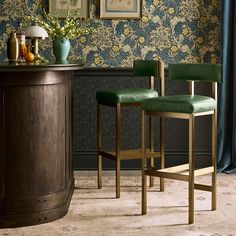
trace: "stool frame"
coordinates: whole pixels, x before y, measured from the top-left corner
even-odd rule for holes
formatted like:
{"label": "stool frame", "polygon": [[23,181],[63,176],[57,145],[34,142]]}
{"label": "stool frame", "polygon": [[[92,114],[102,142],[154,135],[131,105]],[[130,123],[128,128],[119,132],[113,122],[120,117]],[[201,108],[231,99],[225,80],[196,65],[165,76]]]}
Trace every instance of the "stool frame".
{"label": "stool frame", "polygon": [[[101,189],[102,187],[102,158],[105,157],[116,162],[116,198],[120,198],[120,170],[121,166],[120,163],[122,160],[143,159],[143,153],[142,148],[139,149],[121,150],[120,145],[121,147],[121,107],[127,107],[140,106],[142,103],[111,103],[97,102],[97,156],[98,170],[97,174],[98,182],[98,188]],[[115,109],[116,125],[115,146],[115,150],[111,152],[108,152],[102,149],[102,106],[107,106],[111,107]],[[154,158],[161,157],[160,151],[154,151],[154,121],[153,117],[150,117],[150,123],[149,121],[150,129],[150,147],[146,151],[146,157],[150,159],[150,165],[154,168]],[[160,61],[156,61],[157,65],[158,75],[160,83],[160,95],[164,97],[164,63]],[[149,89],[154,90],[155,86],[155,77],[150,75],[149,80]],[[154,178],[150,176],[150,186],[154,186]],[[163,192],[164,189],[163,181],[161,178],[160,183],[160,187]],[[163,158],[161,158],[161,166],[164,166],[163,162]]]}
{"label": "stool frame", "polygon": [[[141,212],[143,215],[147,213],[147,195],[146,176],[154,176],[159,177],[163,179],[166,178],[189,182],[188,183],[188,193],[189,199],[188,220],[189,224],[194,223],[194,189],[211,192],[212,199],[211,208],[212,210],[216,210],[216,173],[217,169],[216,165],[217,147],[217,107],[213,110],[209,111],[189,114],[190,113],[164,112],[160,111],[154,112],[150,112],[142,110],[142,145],[144,156],[142,160],[142,208]],[[189,128],[189,145],[188,164],[186,164],[165,168],[162,164],[161,169],[157,170],[151,168],[147,168],[146,161],[146,117],[152,117],[157,116],[162,119],[161,126],[161,135],[160,140],[161,144],[160,147],[161,157],[164,161],[164,118],[170,118],[187,119]],[[196,118],[202,116],[211,116],[211,133],[212,137],[211,154],[211,165],[207,167],[196,169],[194,168],[195,134],[195,122]],[[211,173],[212,178],[211,185],[199,184],[195,184],[194,181],[195,177]],[[217,82],[212,82],[212,96],[215,100],[217,105]],[[189,91],[191,95],[194,95],[194,81],[189,81]]]}

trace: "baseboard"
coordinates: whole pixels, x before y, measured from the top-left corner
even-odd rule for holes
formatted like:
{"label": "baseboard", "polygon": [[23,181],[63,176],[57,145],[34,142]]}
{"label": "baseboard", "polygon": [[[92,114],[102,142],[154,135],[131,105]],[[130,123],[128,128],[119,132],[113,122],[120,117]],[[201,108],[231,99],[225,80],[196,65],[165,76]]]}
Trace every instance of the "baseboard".
{"label": "baseboard", "polygon": [[[74,173],[75,176],[97,176],[97,171],[95,170],[75,170]],[[141,175],[141,171],[139,170],[121,170],[121,176],[139,176]],[[103,171],[103,176],[115,176],[115,171],[113,170],[107,170]]]}
{"label": "baseboard", "polygon": [[[75,151],[74,154],[74,170],[83,171],[93,171],[97,170],[97,154],[95,150],[82,150],[80,151]],[[166,162],[166,167],[168,167],[174,165],[182,164],[188,162],[188,151],[186,150],[169,150],[165,152]],[[208,150],[196,150],[195,154],[196,166],[197,167],[201,167],[206,166],[210,164],[211,152]],[[121,168],[122,170],[135,171],[139,170],[141,165],[139,160],[128,160],[126,161],[122,161],[121,164]],[[107,171],[116,169],[115,168],[115,162],[104,158],[103,165],[103,169]],[[157,158],[156,163],[157,167],[159,165],[159,161]]]}

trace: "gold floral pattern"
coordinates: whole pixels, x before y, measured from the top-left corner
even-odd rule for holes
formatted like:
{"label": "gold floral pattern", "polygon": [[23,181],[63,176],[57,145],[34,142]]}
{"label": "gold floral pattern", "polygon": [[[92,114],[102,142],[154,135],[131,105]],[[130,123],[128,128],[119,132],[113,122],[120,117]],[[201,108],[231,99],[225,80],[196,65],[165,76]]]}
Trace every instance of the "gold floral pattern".
{"label": "gold floral pattern", "polygon": [[[99,10],[99,1],[95,0],[90,0],[90,19],[88,19],[89,26],[93,27],[97,30],[89,35],[81,35],[75,40],[71,40],[72,48],[70,54],[70,58],[83,58],[87,60],[89,66],[98,67],[124,67],[131,66],[134,58],[153,59],[161,58],[166,64],[172,62],[195,62],[218,63],[220,56],[220,5],[219,0],[211,0],[207,1],[195,0],[143,0],[142,18],[138,20],[102,20],[98,18]],[[2,14],[0,18],[1,31],[0,40],[0,56],[1,60],[6,59],[6,42],[11,31],[16,29],[17,22],[22,20],[25,15],[29,14],[38,14],[36,1],[30,0],[0,0],[0,5]],[[48,59],[53,58],[51,39],[40,40],[40,52]],[[41,2],[47,9],[49,1],[43,0]]]}

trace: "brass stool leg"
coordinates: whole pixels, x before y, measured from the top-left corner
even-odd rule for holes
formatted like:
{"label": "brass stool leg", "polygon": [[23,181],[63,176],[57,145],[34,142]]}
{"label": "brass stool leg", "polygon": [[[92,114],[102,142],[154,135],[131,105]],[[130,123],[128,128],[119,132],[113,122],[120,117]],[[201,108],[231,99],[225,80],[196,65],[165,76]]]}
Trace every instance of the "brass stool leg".
{"label": "brass stool leg", "polygon": [[143,154],[142,163],[142,212],[141,210],[142,215],[145,215],[147,212],[147,194],[146,177],[145,173],[146,163],[146,123],[145,111],[142,111],[142,150]]}
{"label": "brass stool leg", "polygon": [[102,123],[101,104],[97,103],[97,156],[98,170],[97,174],[98,180],[98,188],[101,189],[102,187],[102,155],[101,157],[100,153],[102,146]]}
{"label": "brass stool leg", "polygon": [[120,198],[120,104],[117,104],[116,109],[116,198]]}
{"label": "brass stool leg", "polygon": [[116,163],[116,198],[120,198],[120,160],[117,160]]}
{"label": "brass stool leg", "polygon": [[189,224],[195,223],[194,222],[194,152],[195,134],[195,117],[192,115],[190,115],[189,118]]}
{"label": "brass stool leg", "polygon": [[212,210],[216,210],[216,126],[217,128],[216,122],[217,122],[216,118],[216,114],[213,114],[212,117],[212,165],[214,169],[213,173],[212,174]]}
{"label": "brass stool leg", "polygon": [[[153,152],[154,152],[154,117],[152,116],[150,116],[150,151]],[[150,187],[153,187],[154,185],[154,176],[150,176]],[[151,169],[154,168],[154,158],[150,158],[150,167]]]}
{"label": "brass stool leg", "polygon": [[[165,168],[165,163],[164,148],[164,118],[162,117],[160,117],[160,151],[161,155],[160,162],[160,167],[161,169]],[[160,191],[164,191],[164,178],[160,178]]]}
{"label": "brass stool leg", "polygon": [[[152,187],[154,187],[154,176],[150,176],[149,186]],[[154,168],[154,158],[150,158],[150,167],[151,169]]]}
{"label": "brass stool leg", "polygon": [[147,214],[147,195],[146,176],[144,172],[144,169],[146,165],[145,157],[144,159],[143,157],[142,162],[142,215],[143,215]]}

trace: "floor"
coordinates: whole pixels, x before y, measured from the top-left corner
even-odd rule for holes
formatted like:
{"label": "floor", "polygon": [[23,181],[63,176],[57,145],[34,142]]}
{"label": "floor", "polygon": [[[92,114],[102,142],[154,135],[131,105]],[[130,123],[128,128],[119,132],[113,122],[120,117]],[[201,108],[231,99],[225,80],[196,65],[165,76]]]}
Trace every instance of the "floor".
{"label": "floor", "polygon": [[[61,219],[50,223],[30,227],[26,227],[11,229],[0,229],[0,235],[21,236],[82,236],[131,235],[176,236],[180,235],[207,236],[219,236],[223,235],[230,236],[236,236],[236,175],[231,175],[219,174],[217,182],[218,184],[218,208],[215,212],[210,210],[211,202],[210,203],[211,196],[209,192],[195,191],[195,223],[188,226],[188,212],[187,183],[178,181],[166,180],[166,185],[165,192],[158,192],[158,178],[156,178],[156,183],[154,188],[149,188],[148,197],[148,214],[143,217],[140,213],[140,202],[141,198],[140,189],[140,175],[123,175],[121,181],[121,199],[115,199],[114,176],[106,175],[103,180],[104,189],[96,189],[96,176],[89,174],[81,174],[76,173],[76,186],[68,214]],[[198,177],[197,182],[210,183],[210,176]]]}

